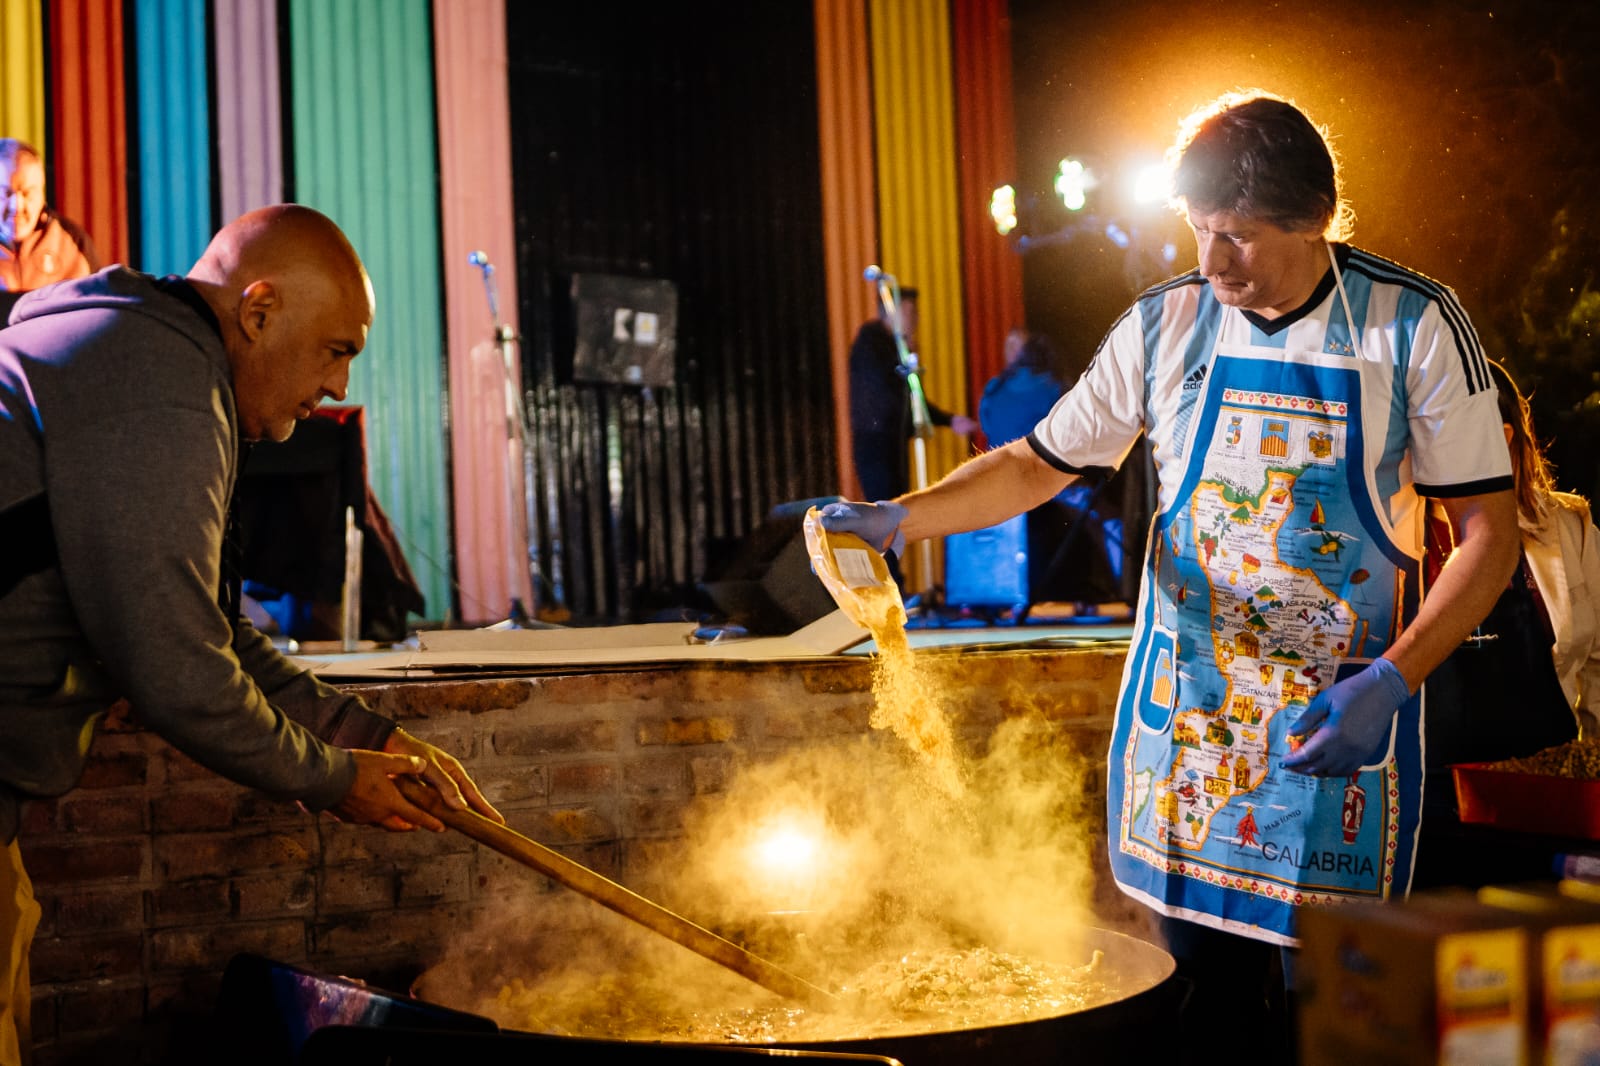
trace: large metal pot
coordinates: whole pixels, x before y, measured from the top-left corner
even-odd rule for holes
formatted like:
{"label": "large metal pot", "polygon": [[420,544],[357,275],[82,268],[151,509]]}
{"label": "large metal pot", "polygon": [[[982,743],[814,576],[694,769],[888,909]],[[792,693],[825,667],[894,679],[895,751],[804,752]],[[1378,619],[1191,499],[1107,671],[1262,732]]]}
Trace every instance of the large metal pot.
{"label": "large metal pot", "polygon": [[[1088,930],[1084,935],[1084,947],[1103,951],[1102,969],[1116,975],[1121,998],[1092,1008],[1010,1024],[987,1027],[819,1042],[753,1045],[809,1051],[844,1052],[892,1057],[907,1066],[970,1066],[974,1063],[1002,1063],[1006,1066],[1031,1066],[1047,1064],[1119,1064],[1131,1061],[1151,1061],[1168,1047],[1176,1026],[1172,1025],[1186,995],[1170,955],[1159,947],[1127,935],[1105,930]],[[420,976],[412,990],[418,998],[459,1009],[472,1010],[475,1004],[458,1002],[460,994],[446,974],[433,969]]]}

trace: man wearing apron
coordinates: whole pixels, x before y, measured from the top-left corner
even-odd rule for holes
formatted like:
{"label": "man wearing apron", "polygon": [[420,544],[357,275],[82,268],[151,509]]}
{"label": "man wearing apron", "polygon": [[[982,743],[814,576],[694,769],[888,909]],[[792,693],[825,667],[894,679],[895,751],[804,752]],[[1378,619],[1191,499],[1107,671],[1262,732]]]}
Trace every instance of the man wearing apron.
{"label": "man wearing apron", "polygon": [[[878,505],[836,504],[824,522],[882,544],[982,527],[1038,504],[1075,476],[1098,476],[1120,464],[1141,432],[1148,436],[1159,479],[1159,497],[1109,759],[1110,864],[1119,887],[1163,915],[1170,948],[1196,986],[1189,1017],[1215,1033],[1249,1021],[1262,997],[1245,990],[1276,961],[1272,945],[1294,946],[1296,909],[1306,903],[1404,895],[1411,877],[1423,792],[1420,683],[1488,612],[1517,562],[1518,540],[1510,465],[1487,365],[1471,323],[1448,288],[1395,264],[1338,242],[1347,219],[1325,138],[1294,105],[1260,94],[1226,96],[1184,125],[1174,188],[1196,237],[1199,269],[1149,290],[1110,329],[1087,372],[1025,440],[976,458],[927,491]],[[1422,589],[1424,496],[1439,499],[1456,532],[1457,552],[1432,589]]]}

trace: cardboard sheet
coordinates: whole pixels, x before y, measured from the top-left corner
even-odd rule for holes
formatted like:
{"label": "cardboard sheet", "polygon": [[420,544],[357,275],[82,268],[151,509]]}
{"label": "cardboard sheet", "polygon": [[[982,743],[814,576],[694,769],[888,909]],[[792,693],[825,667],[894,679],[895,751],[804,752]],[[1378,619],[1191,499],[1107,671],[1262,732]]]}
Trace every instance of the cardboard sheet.
{"label": "cardboard sheet", "polygon": [[823,658],[843,653],[870,638],[868,633],[837,610],[787,636],[721,639],[708,643],[695,642],[692,622],[565,629],[483,630],[451,630],[420,633],[419,649],[365,654],[290,657],[324,678],[353,679],[387,679],[491,669],[511,671],[568,668],[600,669],[669,662],[773,661]]}

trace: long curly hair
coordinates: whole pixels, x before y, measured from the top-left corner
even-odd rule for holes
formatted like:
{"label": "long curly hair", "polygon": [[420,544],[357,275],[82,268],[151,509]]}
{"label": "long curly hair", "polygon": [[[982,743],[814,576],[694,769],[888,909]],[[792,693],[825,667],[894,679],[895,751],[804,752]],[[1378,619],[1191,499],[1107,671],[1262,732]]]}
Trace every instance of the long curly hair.
{"label": "long curly hair", "polygon": [[1549,514],[1553,495],[1556,490],[1553,470],[1535,433],[1529,404],[1504,366],[1490,359],[1489,365],[1498,393],[1498,404],[1503,423],[1512,429],[1509,445],[1520,526],[1530,529],[1541,527]]}

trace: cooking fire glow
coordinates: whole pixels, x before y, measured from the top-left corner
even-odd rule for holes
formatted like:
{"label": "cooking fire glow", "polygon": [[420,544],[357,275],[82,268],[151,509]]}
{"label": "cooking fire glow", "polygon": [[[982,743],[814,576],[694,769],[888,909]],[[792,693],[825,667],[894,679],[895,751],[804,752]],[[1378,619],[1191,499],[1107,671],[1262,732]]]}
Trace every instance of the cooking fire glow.
{"label": "cooking fire glow", "polygon": [[870,735],[819,734],[781,750],[753,753],[718,791],[704,795],[683,814],[683,838],[671,842],[667,860],[642,877],[665,905],[834,992],[845,1001],[838,1012],[803,1011],[659,938],[652,939],[583,901],[542,898],[494,917],[505,956],[487,965],[481,952],[464,951],[440,970],[470,984],[457,1006],[480,1009],[511,1028],[591,1036],[754,1043],[995,1025],[1079,1009],[1115,996],[1117,980],[1082,943],[1094,861],[1088,812],[1097,806],[1098,755],[1079,757],[1058,743],[1060,722],[1019,685],[998,684],[977,712],[979,724],[1003,706],[1003,718],[982,734],[956,729],[948,694],[961,663],[919,661],[906,638],[897,588],[884,583],[855,590],[876,643]]}
{"label": "cooking fire glow", "polygon": [[789,876],[809,869],[817,854],[818,846],[814,838],[791,826],[776,827],[758,842],[754,850],[754,857],[761,866],[776,874]]}
{"label": "cooking fire glow", "polygon": [[770,912],[803,910],[811,905],[819,880],[819,868],[825,848],[826,828],[820,816],[814,813],[790,812],[757,827],[745,852],[755,897],[766,901],[765,909]]}

